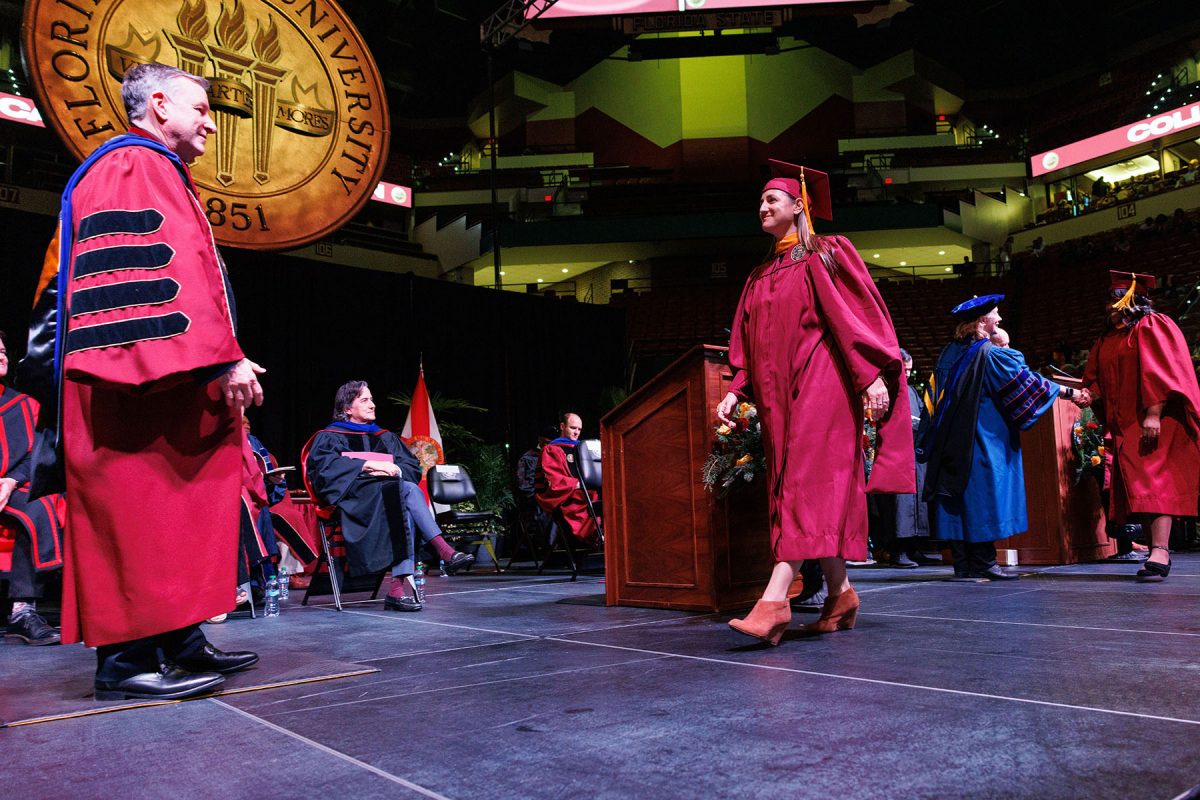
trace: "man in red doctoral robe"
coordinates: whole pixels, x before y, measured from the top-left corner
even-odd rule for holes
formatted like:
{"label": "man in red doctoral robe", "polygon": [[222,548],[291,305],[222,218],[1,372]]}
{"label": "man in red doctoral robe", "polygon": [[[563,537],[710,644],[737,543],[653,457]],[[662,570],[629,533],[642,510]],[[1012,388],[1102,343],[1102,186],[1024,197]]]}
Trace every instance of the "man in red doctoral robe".
{"label": "man in red doctoral robe", "polygon": [[[539,506],[548,514],[555,514],[568,528],[567,532],[583,542],[590,541],[596,532],[596,524],[588,508],[588,498],[584,493],[579,477],[572,469],[569,460],[580,445],[579,439],[582,431],[582,419],[572,411],[562,415],[559,427],[561,435],[542,448],[535,484],[535,498]],[[595,492],[588,492],[594,504],[599,499]]]}
{"label": "man in red doctoral robe", "polygon": [[223,675],[257,663],[256,653],[224,653],[207,642],[198,623],[232,609],[236,579],[242,451],[241,410],[250,403],[261,404],[260,367],[245,359],[236,339],[232,296],[212,233],[186,165],[204,153],[207,136],[214,132],[204,79],[161,64],[139,65],[128,71],[121,89],[132,131],[102,145],[75,173],[64,192],[60,234],[63,240],[58,295],[63,306],[56,357],[62,383],[62,434],[69,502],[62,619],[64,642],[82,641],[97,648],[96,699],[177,698],[207,691],[223,681]]}
{"label": "man in red doctoral robe", "polygon": [[1122,523],[1135,514],[1150,524],[1151,554],[1136,575],[1141,581],[1161,581],[1171,570],[1168,549],[1172,516],[1196,517],[1200,482],[1200,393],[1185,337],[1170,319],[1153,311],[1146,294],[1155,287],[1154,276],[1111,271],[1109,327],[1092,348],[1084,372],[1080,405],[1095,403],[1108,433],[1112,435],[1112,460],[1109,520]]}

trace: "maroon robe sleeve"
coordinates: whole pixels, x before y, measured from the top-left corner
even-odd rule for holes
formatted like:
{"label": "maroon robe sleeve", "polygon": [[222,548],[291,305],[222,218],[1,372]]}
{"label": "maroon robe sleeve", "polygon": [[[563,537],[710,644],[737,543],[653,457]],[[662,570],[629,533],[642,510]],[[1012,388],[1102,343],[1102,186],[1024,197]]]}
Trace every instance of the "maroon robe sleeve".
{"label": "maroon robe sleeve", "polygon": [[124,147],[102,158],[80,183],[73,195],[75,230],[66,300],[69,318],[63,361],[68,380],[138,392],[169,388],[193,377],[195,372],[238,361],[244,356],[235,338],[232,303],[211,230],[196,197],[169,160],[145,147]]}
{"label": "maroon robe sleeve", "polygon": [[868,483],[868,492],[910,494],[915,492],[914,452],[908,394],[897,340],[891,317],[860,256],[847,239],[832,236],[833,254],[839,266],[833,275],[819,258],[810,260],[813,288],[834,348],[839,354],[853,384],[850,388],[853,394],[859,395],[878,377],[882,377],[887,387],[891,404],[888,412],[877,428],[877,454]]}
{"label": "maroon robe sleeve", "polygon": [[14,480],[19,488],[28,485],[31,475],[31,455],[40,406],[34,398],[6,389],[0,384],[0,476]]}
{"label": "maroon robe sleeve", "polygon": [[1136,326],[1139,378],[1138,416],[1143,418],[1148,407],[1174,399],[1181,401],[1188,417],[1195,421],[1200,407],[1200,391],[1186,342],[1180,330],[1170,319],[1158,314],[1151,314],[1138,322]]}
{"label": "maroon robe sleeve", "polygon": [[747,345],[748,341],[745,330],[747,318],[745,306],[747,293],[754,278],[753,273],[744,287],[733,318],[728,355],[728,362],[733,372],[733,378],[729,389],[742,401],[752,401],[750,374],[746,367],[748,360]]}
{"label": "maroon robe sleeve", "polygon": [[1088,390],[1094,401],[1098,401],[1102,395],[1099,380],[1099,353],[1102,336],[1093,344],[1081,375],[1081,388]]}

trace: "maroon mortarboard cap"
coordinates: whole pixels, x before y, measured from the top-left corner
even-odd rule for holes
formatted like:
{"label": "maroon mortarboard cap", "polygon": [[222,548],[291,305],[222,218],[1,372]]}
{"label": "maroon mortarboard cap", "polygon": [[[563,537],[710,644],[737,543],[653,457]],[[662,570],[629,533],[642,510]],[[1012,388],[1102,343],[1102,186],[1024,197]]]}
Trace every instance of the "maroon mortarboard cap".
{"label": "maroon mortarboard cap", "polygon": [[787,192],[791,196],[803,199],[810,215],[832,221],[832,209],[829,177],[827,173],[798,165],[771,159],[769,163],[773,177],[765,184],[763,191],[774,188]]}
{"label": "maroon mortarboard cap", "polygon": [[1154,275],[1135,273],[1126,271],[1110,270],[1110,290],[1126,290],[1136,286],[1135,293],[1142,294],[1156,288],[1156,279]]}

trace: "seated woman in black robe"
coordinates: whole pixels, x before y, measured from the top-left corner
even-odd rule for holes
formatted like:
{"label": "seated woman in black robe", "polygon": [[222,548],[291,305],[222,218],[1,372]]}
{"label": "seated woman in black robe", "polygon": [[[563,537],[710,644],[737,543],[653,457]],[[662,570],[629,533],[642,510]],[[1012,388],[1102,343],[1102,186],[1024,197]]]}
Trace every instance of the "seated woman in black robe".
{"label": "seated woman in black robe", "polygon": [[412,577],[415,555],[415,532],[435,550],[450,574],[474,561],[474,556],[454,550],[444,539],[417,484],[422,477],[420,464],[397,435],[375,424],[375,405],[367,383],[354,380],[340,387],[335,398],[333,423],[315,434],[304,450],[306,478],[316,498],[324,505],[338,508],[351,576],[392,568],[393,584],[385,600],[385,608],[402,611],[421,611],[422,604],[416,599]]}

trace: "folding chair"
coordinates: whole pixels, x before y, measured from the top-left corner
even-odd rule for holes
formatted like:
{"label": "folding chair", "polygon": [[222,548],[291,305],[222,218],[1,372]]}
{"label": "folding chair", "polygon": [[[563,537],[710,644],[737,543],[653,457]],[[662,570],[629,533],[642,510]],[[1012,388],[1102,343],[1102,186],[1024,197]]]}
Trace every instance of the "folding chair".
{"label": "folding chair", "polygon": [[[541,569],[541,561],[538,550],[537,539],[533,531],[539,534],[543,533],[542,527],[537,516],[540,511],[534,498],[517,493],[516,499],[516,507],[511,515],[518,532],[519,539],[525,543],[533,559],[535,571]],[[519,545],[513,547],[505,570],[510,570],[519,550]]]}
{"label": "folding chair", "polygon": [[317,562],[301,604],[307,605],[310,597],[332,593],[337,610],[342,611],[341,594],[371,591],[370,600],[377,599],[386,570],[366,575],[352,577],[346,573],[345,543],[342,537],[338,512],[333,508],[334,514],[328,519],[318,517],[321,547]]}
{"label": "folding chair", "polygon": [[[452,509],[437,514],[435,518],[447,539],[468,546],[483,546],[492,559],[496,573],[502,572],[493,544],[497,536],[496,529],[497,515],[491,511],[464,512]],[[432,466],[426,474],[429,497],[432,502],[450,506],[476,500],[477,493],[467,469],[461,465],[440,464]],[[464,533],[458,533],[455,529],[463,529]],[[466,542],[473,535],[478,538]]]}
{"label": "folding chair", "polygon": [[340,514],[336,507],[323,504],[313,490],[307,472],[307,459],[312,439],[303,448],[301,455],[301,477],[309,498],[315,509],[319,525],[320,549],[312,575],[301,604],[306,606],[311,596],[333,594],[336,609],[342,611],[341,596],[343,592],[361,592],[371,588],[371,601],[376,599],[382,584],[385,571],[369,575],[353,577],[346,574],[345,543],[341,533]]}

